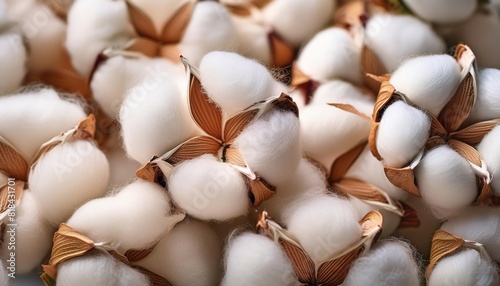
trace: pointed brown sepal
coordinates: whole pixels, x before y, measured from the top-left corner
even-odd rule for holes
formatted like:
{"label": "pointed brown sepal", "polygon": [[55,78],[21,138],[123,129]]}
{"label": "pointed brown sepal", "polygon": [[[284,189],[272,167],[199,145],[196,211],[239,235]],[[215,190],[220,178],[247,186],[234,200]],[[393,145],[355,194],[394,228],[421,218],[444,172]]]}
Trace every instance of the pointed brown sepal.
{"label": "pointed brown sepal", "polygon": [[154,250],[154,246],[146,249],[130,249],[126,251],[124,255],[127,259],[131,263],[143,260],[145,258]]}
{"label": "pointed brown sepal", "polygon": [[449,140],[448,141],[448,145],[455,151],[468,161],[477,166],[480,167],[482,166],[482,161],[480,153],[474,148],[472,146],[457,140],[451,139]]}
{"label": "pointed brown sepal", "polygon": [[286,111],[294,113],[298,118],[299,116],[299,111],[298,107],[291,97],[285,93],[281,93],[279,97],[272,102],[273,107],[277,109]]}
{"label": "pointed brown sepal", "polygon": [[294,47],[287,43],[275,32],[271,31],[268,35],[268,39],[270,44],[271,51],[273,59],[273,65],[277,67],[284,67],[292,64],[294,56]]}
{"label": "pointed brown sepal", "polygon": [[430,254],[430,262],[426,270],[426,276],[428,279],[430,275],[435,266],[439,261],[441,259],[448,255],[452,254],[461,248],[465,242],[463,238],[458,237],[447,232],[442,230],[437,230],[434,235],[432,239],[432,244]]}
{"label": "pointed brown sepal", "polygon": [[353,106],[349,104],[335,103],[329,103],[330,106],[333,106],[344,111],[354,114],[364,119],[371,121],[371,118],[363,113],[359,111]]}
{"label": "pointed brown sepal", "polygon": [[364,142],[356,146],[336,159],[333,163],[330,170],[330,174],[328,179],[330,183],[337,182],[344,178],[347,172],[353,164],[357,159],[364,149],[367,143]]}
{"label": "pointed brown sepal", "polygon": [[223,141],[227,143],[230,143],[240,134],[242,130],[250,124],[258,113],[258,109],[252,109],[245,111],[241,112],[232,117],[225,123]]}
{"label": "pointed brown sepal", "polygon": [[283,239],[279,239],[279,242],[284,250],[290,261],[291,261],[294,272],[300,282],[309,285],[316,285],[316,281],[315,266],[313,262],[305,252],[304,250],[293,244]]}
{"label": "pointed brown sepal", "polygon": [[173,165],[183,162],[187,160],[190,160],[205,154],[211,154],[216,155],[221,146],[220,142],[217,141],[211,137],[205,136],[198,136],[188,140],[181,145],[176,151],[167,158],[164,159],[169,163]]}
{"label": "pointed brown sepal", "polygon": [[222,161],[234,165],[242,167],[246,167],[246,164],[243,157],[239,151],[239,150],[231,146],[226,146],[226,147],[223,152]]}
{"label": "pointed brown sepal", "polygon": [[140,168],[136,171],[136,176],[141,179],[146,181],[153,182],[165,187],[167,179],[163,172],[157,164],[152,161],[156,159],[156,157],[154,157],[151,161],[145,164]]}
{"label": "pointed brown sepal", "polygon": [[334,187],[341,190],[343,192],[353,196],[361,200],[377,202],[383,203],[387,204],[388,202],[385,197],[380,191],[380,189],[372,185],[359,180],[353,179],[345,178],[334,184]]}
{"label": "pointed brown sepal", "polygon": [[416,210],[407,204],[403,202],[398,202],[398,203],[401,207],[404,213],[403,217],[402,217],[398,226],[398,229],[407,228],[414,228],[419,227],[421,222],[420,221],[417,214]]}
{"label": "pointed brown sepal", "polygon": [[29,167],[28,163],[17,149],[4,138],[0,136],[0,172],[6,175],[6,176],[15,178],[19,180],[26,181],[28,177]]}
{"label": "pointed brown sepal", "polygon": [[245,176],[244,175],[249,193],[250,198],[253,207],[258,207],[261,203],[270,198],[276,193],[276,188],[270,184],[265,180],[263,178],[257,177],[253,180]]}
{"label": "pointed brown sepal", "polygon": [[494,196],[492,188],[490,184],[486,182],[487,181],[483,178],[478,178],[480,181],[479,188],[480,192],[474,203],[474,205],[483,206],[491,206],[495,205],[493,200]]}
{"label": "pointed brown sepal", "polygon": [[160,55],[161,45],[157,42],[149,38],[143,37],[136,37],[131,44],[127,49],[129,51],[139,52],[143,54],[148,57],[156,57]]}
{"label": "pointed brown sepal", "polygon": [[384,169],[385,174],[389,181],[394,185],[408,192],[417,197],[421,197],[419,190],[415,183],[415,176],[412,167],[396,168],[385,166]]}
{"label": "pointed brown sepal", "polygon": [[469,145],[474,146],[480,143],[485,136],[494,128],[500,124],[500,119],[495,119],[497,120],[492,120],[480,122],[469,126],[458,131],[450,133],[450,138],[452,138],[465,143]]}
{"label": "pointed brown sepal", "polygon": [[130,20],[132,24],[136,31],[140,36],[145,37],[159,41],[160,39],[159,35],[156,33],[154,25],[151,19],[139,8],[133,4],[129,1],[125,1],[127,7]]}
{"label": "pointed brown sepal", "polygon": [[190,1],[182,5],[164,27],[161,36],[161,42],[165,44],[173,44],[178,43],[181,41],[187,27],[190,21],[194,8],[194,4]]}
{"label": "pointed brown sepal", "polygon": [[330,261],[325,262],[318,267],[317,281],[318,285],[341,285],[347,276],[349,272],[351,266],[361,253],[363,250],[364,246],[362,245],[350,252],[340,257]]}
{"label": "pointed brown sepal", "polygon": [[300,69],[295,62],[292,66],[292,79],[290,83],[293,88],[301,90],[304,98],[304,101],[306,105],[310,103],[311,99],[316,91],[320,84],[319,82],[313,79],[307,75]]}
{"label": "pointed brown sepal", "polygon": [[376,142],[378,130],[380,123],[378,122],[372,122],[368,139],[370,150],[372,154],[376,159],[380,161],[383,160],[383,159],[378,150]]}
{"label": "pointed brown sepal", "polygon": [[[362,49],[361,56],[361,63],[362,67],[361,68],[364,74],[372,74],[378,76],[384,75],[388,72],[377,55],[368,47],[365,44]],[[368,86],[373,92],[378,93],[382,83],[370,77],[366,76],[363,78],[366,86]]]}

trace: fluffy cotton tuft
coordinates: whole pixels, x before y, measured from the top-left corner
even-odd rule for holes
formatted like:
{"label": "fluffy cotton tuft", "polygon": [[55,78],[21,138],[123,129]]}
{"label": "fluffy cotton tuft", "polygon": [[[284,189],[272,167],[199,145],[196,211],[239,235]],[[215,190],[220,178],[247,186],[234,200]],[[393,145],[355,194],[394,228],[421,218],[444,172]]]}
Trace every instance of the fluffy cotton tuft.
{"label": "fluffy cotton tuft", "polygon": [[479,285],[492,286],[500,284],[500,278],[495,264],[481,256],[476,250],[470,249],[466,249],[445,257],[438,262],[432,272],[429,278],[428,283],[429,286],[442,286],[465,285]]}
{"label": "fluffy cotton tuft", "polygon": [[412,56],[426,54],[438,54],[446,51],[446,46],[444,42],[434,31],[431,26],[415,17],[408,15],[398,15],[382,13],[373,16],[368,20],[365,30],[365,44],[377,55],[388,72],[395,70],[404,59]]}
{"label": "fluffy cotton tuft", "polygon": [[278,286],[293,285],[297,285],[297,279],[293,271],[292,265],[279,244],[274,242],[268,238],[257,234],[246,232],[231,240],[227,249],[225,261],[226,267],[225,275],[221,285],[226,286],[239,285],[243,286],[264,285],[274,285]]}
{"label": "fluffy cotton tuft", "polygon": [[223,221],[243,215],[247,214],[250,203],[246,186],[241,173],[226,163],[218,162],[215,157],[209,155],[205,155],[194,159],[181,163],[172,170],[169,180],[169,190],[174,201],[191,216],[204,220],[216,220]]}
{"label": "fluffy cotton tuft", "polygon": [[0,35],[0,61],[3,65],[0,68],[0,78],[2,79],[0,83],[0,95],[8,94],[20,87],[26,73],[26,68],[27,52],[22,40],[22,36],[16,33],[5,33]]}
{"label": "fluffy cotton tuft", "polygon": [[250,58],[255,59],[271,67],[274,63],[273,55],[269,39],[269,29],[259,21],[252,17],[243,17],[236,15],[231,15],[233,23],[235,27],[236,41],[234,48],[238,54]]}
{"label": "fluffy cotton tuft", "polygon": [[420,286],[419,273],[419,267],[415,260],[411,246],[404,242],[395,240],[388,240],[377,242],[365,255],[357,259],[351,267],[348,274],[343,283],[344,286],[359,285],[375,285],[396,286],[401,285],[416,286]]}
{"label": "fluffy cotton tuft", "polygon": [[[470,17],[477,8],[477,1],[473,0],[423,0],[406,0],[402,1],[410,8],[410,10],[425,20],[430,22],[442,24],[461,22]],[[453,6],[453,10],[449,8]]]}
{"label": "fluffy cotton tuft", "polygon": [[500,151],[498,147],[498,143],[500,140],[500,128],[498,125],[488,133],[477,147],[477,149],[481,155],[487,166],[488,170],[492,176],[492,180],[491,184],[493,192],[496,196],[500,196]]}
{"label": "fluffy cotton tuft", "polygon": [[487,68],[479,71],[477,80],[478,86],[478,90],[477,99],[472,111],[467,120],[468,123],[475,123],[481,121],[500,118],[500,106],[498,90],[500,90],[500,69],[495,69]]}
{"label": "fluffy cotton tuft", "polygon": [[325,81],[331,79],[340,79],[356,83],[361,83],[362,79],[361,71],[360,54],[361,50],[360,46],[356,44],[348,32],[341,28],[330,28],[317,33],[304,47],[298,58],[297,63],[298,67],[306,74],[312,78],[319,81]]}
{"label": "fluffy cotton tuft", "polygon": [[108,161],[105,156],[98,148],[94,142],[86,140],[78,140],[70,143],[63,143],[55,147],[44,155],[31,171],[28,182],[34,197],[45,219],[55,227],[66,220],[80,205],[92,199],[102,196],[106,191],[108,186],[110,173]]}
{"label": "fluffy cotton tuft", "polygon": [[58,266],[57,278],[56,283],[60,286],[75,286],[98,285],[120,285],[127,286],[150,285],[148,277],[124,263],[120,262],[110,255],[105,254],[94,250],[90,255],[86,255],[70,259],[63,262]]}
{"label": "fluffy cotton tuft", "polygon": [[220,278],[221,273],[221,269],[220,265],[222,257],[221,241],[217,235],[211,227],[204,223],[190,219],[182,222],[175,226],[155,247],[153,251],[144,259],[136,264],[147,269],[165,278],[174,285],[190,285],[194,286],[203,285],[216,285]]}
{"label": "fluffy cotton tuft", "polygon": [[169,198],[165,189],[154,183],[140,180],[138,180],[124,187],[119,193],[114,196],[97,199],[90,201],[79,208],[68,221],[67,224],[78,231],[86,235],[95,242],[107,242],[111,241],[119,243],[120,249],[125,251],[131,249],[144,249],[151,246],[154,242],[158,241],[163,234],[174,226],[179,221],[185,217],[181,214],[172,214],[173,210]]}
{"label": "fluffy cotton tuft", "polygon": [[244,129],[235,141],[235,145],[245,160],[249,168],[265,179],[270,183],[274,185],[285,182],[292,174],[299,162],[302,155],[301,153],[299,136],[300,128],[299,119],[291,112],[286,112],[278,110],[274,110],[264,115]]}
{"label": "fluffy cotton tuft", "polygon": [[460,69],[454,58],[448,55],[429,55],[410,59],[403,63],[392,75],[390,81],[397,91],[404,93],[413,103],[420,107],[425,109],[435,116],[437,116],[441,110],[451,98],[454,94],[459,84],[461,78]]}
{"label": "fluffy cotton tuft", "polygon": [[47,88],[36,90],[4,97],[0,97],[0,132],[2,136],[18,149],[26,160],[30,162],[41,145],[54,137],[75,127],[81,120],[85,119],[86,115],[79,104],[62,99],[53,89]]}
{"label": "fluffy cotton tuft", "polygon": [[202,59],[200,66],[201,82],[211,99],[221,106],[222,110],[231,115],[248,107],[254,103],[279,94],[274,94],[275,82],[268,70],[264,66],[253,60],[245,58],[235,53],[223,52],[211,52]]}
{"label": "fluffy cotton tuft", "polygon": [[409,164],[414,157],[419,153],[424,146],[428,138],[431,125],[430,118],[422,111],[404,103],[403,101],[397,101],[389,106],[385,111],[379,125],[376,141],[378,151],[382,158],[385,165],[393,167],[403,167]]}
{"label": "fluffy cotton tuft", "polygon": [[477,195],[476,177],[468,161],[448,146],[440,146],[427,152],[418,166],[414,169],[416,181],[423,199],[433,210],[434,214],[439,218],[446,218],[453,215],[462,208],[471,204],[475,199]]}
{"label": "fluffy cotton tuft", "polygon": [[288,227],[288,231],[296,237],[303,248],[308,254],[316,265],[329,260],[340,254],[347,248],[357,242],[361,237],[362,230],[358,222],[359,218],[357,213],[353,208],[349,201],[337,197],[320,195],[308,198],[301,202],[291,206],[284,221]]}

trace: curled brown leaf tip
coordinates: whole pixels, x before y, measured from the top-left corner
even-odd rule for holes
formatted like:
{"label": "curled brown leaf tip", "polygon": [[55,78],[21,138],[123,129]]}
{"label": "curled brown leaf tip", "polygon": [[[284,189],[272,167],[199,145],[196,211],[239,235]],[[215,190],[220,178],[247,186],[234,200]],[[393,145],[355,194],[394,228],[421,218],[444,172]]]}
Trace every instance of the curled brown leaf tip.
{"label": "curled brown leaf tip", "polygon": [[298,117],[299,117],[299,110],[296,104],[290,96],[284,93],[280,93],[282,94],[277,99],[273,101],[273,106],[279,109],[292,112]]}

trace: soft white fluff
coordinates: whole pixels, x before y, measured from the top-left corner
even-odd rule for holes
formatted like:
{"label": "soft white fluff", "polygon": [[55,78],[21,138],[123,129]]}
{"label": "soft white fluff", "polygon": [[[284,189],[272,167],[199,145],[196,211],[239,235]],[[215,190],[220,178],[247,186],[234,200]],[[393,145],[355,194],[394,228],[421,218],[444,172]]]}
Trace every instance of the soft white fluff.
{"label": "soft white fluff", "polygon": [[163,234],[171,229],[178,221],[182,220],[183,216],[178,214],[171,214],[172,208],[170,200],[165,189],[154,183],[140,180],[138,180],[126,186],[117,194],[113,196],[93,200],[88,202],[79,208],[68,221],[67,224],[81,233],[86,235],[95,242],[107,242],[111,241],[119,244],[121,250],[125,251],[129,249],[143,249],[151,246],[154,242],[158,241]]}
{"label": "soft white fluff", "polygon": [[428,285],[433,286],[471,285],[477,285],[494,286],[500,284],[500,278],[495,264],[482,257],[476,250],[471,249],[467,249],[446,257],[445,257],[437,263],[428,280]]}
{"label": "soft white fluff", "polygon": [[234,48],[237,53],[249,58],[255,59],[269,66],[274,66],[274,60],[269,39],[269,29],[259,21],[253,17],[243,17],[235,15],[231,15],[236,34],[235,37],[235,43],[233,43]]}
{"label": "soft white fluff", "polygon": [[284,222],[288,225],[288,230],[296,237],[303,248],[314,262],[318,265],[323,262],[327,261],[342,253],[347,248],[357,242],[361,237],[362,230],[358,222],[359,216],[352,206],[349,201],[334,196],[322,195],[307,198],[299,203],[291,205]]}
{"label": "soft white fluff", "polygon": [[299,136],[300,128],[299,119],[291,112],[287,112],[279,110],[273,110],[264,115],[244,129],[235,141],[235,145],[243,156],[249,168],[272,184],[279,184],[285,182],[291,175],[297,166],[302,155],[301,153]]}
{"label": "soft white fluff", "polygon": [[43,143],[60,134],[73,128],[82,120],[86,117],[85,113],[80,105],[61,99],[57,93],[53,89],[47,88],[31,91],[6,97],[0,97],[0,134],[19,150],[26,160],[30,161]]}
{"label": "soft white fluff", "polygon": [[[262,9],[263,17],[267,23],[271,25],[278,33],[282,37],[291,44],[297,47],[314,36],[318,31],[326,26],[331,18],[334,7],[336,6],[335,1],[327,0],[311,0],[307,1],[299,0],[273,0]],[[296,20],[300,17],[300,21]]]}
{"label": "soft white fluff", "polygon": [[500,235],[500,209],[488,207],[469,207],[458,216],[444,223],[441,228],[443,230],[465,239],[474,241],[482,244],[492,259],[496,261],[500,261],[500,241],[498,238]]}
{"label": "soft white fluff", "polygon": [[164,80],[156,82],[153,86],[149,87],[148,79],[146,79],[128,91],[124,101],[121,106],[119,115],[122,128],[122,133],[124,146],[127,153],[130,157],[142,164],[146,163],[154,156],[160,156],[180,144],[194,135],[196,128],[183,101],[184,97],[182,93],[174,81]]}
{"label": "soft white fluff", "polygon": [[376,139],[377,149],[385,165],[393,167],[403,167],[409,164],[413,158],[417,155],[424,146],[429,136],[431,124],[430,119],[424,112],[407,104],[402,101],[397,101],[389,106],[384,112],[382,119],[380,122]]}
{"label": "soft white fluff", "polygon": [[[0,62],[3,64],[0,68],[0,78],[3,78],[0,82],[0,95],[8,94],[16,90],[21,84],[26,73],[26,68],[27,52],[22,40],[22,36],[16,33],[5,33],[0,35]],[[1,29],[1,22],[0,27]]]}
{"label": "soft white fluff", "polygon": [[138,263],[137,264],[165,278],[174,285],[191,285],[196,286],[207,285],[216,285],[221,276],[222,242],[212,228],[205,223],[190,219],[182,222],[177,225],[156,245],[152,253]]}
{"label": "soft white fluff", "polygon": [[500,87],[500,69],[495,69],[487,68],[480,71],[479,70],[477,84],[478,82],[478,90],[477,99],[472,111],[467,120],[468,123],[475,123],[480,121],[500,118],[500,101],[498,100],[500,97],[499,93]]}
{"label": "soft white fluff", "polygon": [[372,154],[368,146],[361,152],[358,158],[347,172],[345,177],[350,178],[356,179],[372,184],[377,187],[384,191],[392,198],[398,200],[405,200],[409,195],[408,193],[399,188],[395,186],[389,181],[385,175],[383,163],[377,160]]}
{"label": "soft white fluff", "polygon": [[275,82],[270,73],[264,66],[253,60],[245,58],[235,53],[223,52],[211,52],[202,59],[200,66],[201,82],[211,99],[221,106],[222,110],[226,112],[229,116],[248,107],[254,103],[279,94],[274,94]]}
{"label": "soft white fluff", "polygon": [[419,267],[413,255],[413,251],[410,245],[402,241],[392,240],[377,242],[370,250],[367,254],[357,259],[351,267],[347,276],[343,283],[344,286],[359,285],[374,285],[397,286],[401,285],[416,286],[420,286],[419,273]]}
{"label": "soft white fluff", "polygon": [[330,28],[317,33],[304,47],[298,58],[297,63],[298,67],[306,74],[316,80],[323,81],[336,78],[349,81],[355,83],[361,83],[362,79],[360,57],[361,47],[355,43],[351,36],[346,30],[339,28]]}
{"label": "soft white fluff", "polygon": [[[454,23],[463,21],[470,17],[476,9],[478,1],[472,0],[437,0],[439,1],[431,0],[404,0],[403,2],[417,15],[427,21],[437,23]],[[449,8],[453,6],[453,9]]]}
{"label": "soft white fluff", "polygon": [[63,222],[82,204],[92,199],[102,196],[106,191],[108,186],[110,173],[108,161],[105,156],[94,142],[87,140],[79,140],[74,142],[60,144],[44,155],[31,171],[28,182],[42,214],[46,220],[56,227]]}
{"label": "soft white fluff", "polygon": [[408,15],[397,15],[385,13],[373,15],[367,22],[365,30],[365,44],[377,55],[388,72],[395,70],[404,59],[412,56],[426,54],[438,54],[446,51],[446,46],[444,42],[434,31],[431,26],[415,17]]}
{"label": "soft white fluff", "polygon": [[[1,245],[0,252],[2,258],[8,267],[11,263],[7,261],[10,257],[11,252],[14,251],[13,246],[15,247],[15,269],[16,275],[28,273],[40,266],[41,262],[50,252],[52,242],[53,228],[48,225],[42,217],[40,211],[30,190],[26,190],[23,195],[21,202],[16,208],[15,215],[15,222],[16,226],[6,226],[6,232],[4,236],[4,241]],[[11,240],[11,236],[9,232],[14,227],[15,240]],[[11,224],[8,220],[6,223]]]}
{"label": "soft white fluff", "polygon": [[57,285],[62,286],[73,286],[102,285],[145,286],[150,285],[148,277],[124,263],[120,262],[110,255],[102,253],[98,251],[93,251],[92,254],[78,257],[62,262],[58,267],[57,278]]}
{"label": "soft white fluff", "polygon": [[404,93],[412,102],[420,107],[425,109],[435,116],[437,116],[441,110],[451,98],[454,94],[460,81],[460,69],[454,58],[448,55],[429,55],[410,59],[403,63],[392,75],[390,81],[397,91]]}
{"label": "soft white fluff", "polygon": [[204,220],[217,220],[222,221],[244,215],[248,212],[250,201],[247,192],[247,188],[240,172],[225,163],[218,162],[214,156],[210,155],[205,155],[180,164],[173,169],[170,175],[169,182],[169,190],[174,201],[191,216]]}
{"label": "soft white fluff", "polygon": [[419,165],[414,169],[416,182],[423,200],[432,208],[436,217],[443,219],[453,215],[462,208],[472,203],[478,194],[476,182],[475,174],[469,162],[448,146],[439,146],[426,153]]}
{"label": "soft white fluff", "polygon": [[481,142],[477,147],[477,149],[481,155],[487,166],[488,170],[492,176],[492,180],[491,184],[493,191],[496,196],[500,196],[500,151],[498,147],[498,142],[500,142],[500,126],[497,126],[485,136]]}
{"label": "soft white fluff", "polygon": [[264,236],[252,233],[246,232],[231,240],[226,250],[225,261],[225,275],[221,285],[226,286],[239,285],[243,286],[264,285],[275,285],[279,286],[286,285],[297,285],[297,279],[294,274],[292,266],[288,258],[279,244]]}

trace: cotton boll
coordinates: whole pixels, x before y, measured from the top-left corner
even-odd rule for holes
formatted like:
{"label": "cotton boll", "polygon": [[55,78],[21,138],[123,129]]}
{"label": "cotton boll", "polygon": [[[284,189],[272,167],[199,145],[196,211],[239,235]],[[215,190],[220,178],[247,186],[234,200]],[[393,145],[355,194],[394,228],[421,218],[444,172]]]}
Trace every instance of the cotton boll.
{"label": "cotton boll", "polygon": [[148,277],[136,270],[125,264],[120,262],[110,255],[105,254],[98,251],[94,251],[90,254],[73,258],[62,262],[58,267],[56,283],[60,286],[73,286],[96,285],[120,285],[127,286],[150,285]]}
{"label": "cotton boll", "polygon": [[0,83],[0,95],[8,94],[20,87],[26,73],[26,68],[27,52],[25,47],[22,43],[22,36],[15,33],[5,33],[0,35],[0,62],[2,62],[2,66],[0,69],[0,77],[2,80]]}
{"label": "cotton boll", "polygon": [[337,255],[341,254],[344,250],[358,241],[361,237],[362,230],[358,222],[359,218],[349,201],[337,197],[329,196],[317,196],[307,199],[290,207],[293,208],[288,212],[289,216],[285,218],[285,222],[288,227],[288,231],[294,235],[298,240],[303,248],[315,263],[317,265],[330,259]]}
{"label": "cotton boll", "polygon": [[217,285],[222,271],[221,267],[222,251],[220,238],[217,235],[207,224],[191,219],[182,222],[177,225],[156,245],[153,251],[144,259],[138,262],[137,264],[165,278],[174,285]]}
{"label": "cotton boll", "polygon": [[318,33],[305,45],[297,61],[297,66],[306,74],[312,78],[319,81],[325,81],[331,79],[342,79],[359,85],[362,81],[360,57],[361,48],[354,41],[350,35],[346,30],[339,28],[329,28]]}
{"label": "cotton boll", "polygon": [[434,214],[439,218],[444,218],[448,217],[474,201],[478,194],[475,175],[468,161],[448,146],[439,146],[427,152],[418,166],[414,169],[416,181],[423,199],[433,210]]}
{"label": "cotton boll", "polygon": [[393,167],[403,167],[408,165],[412,160],[421,150],[424,146],[429,136],[431,124],[430,119],[426,113],[407,104],[402,101],[397,101],[389,106],[385,111],[379,125],[376,140],[377,150],[382,158],[385,165]]}
{"label": "cotton boll", "polygon": [[81,75],[89,75],[94,65],[94,63],[99,53],[111,46],[118,47],[125,45],[134,35],[133,29],[129,22],[129,18],[127,8],[124,1],[96,0],[76,0],[68,14],[67,21],[68,21],[66,47],[71,57],[72,64]]}
{"label": "cotton boll", "polygon": [[394,70],[398,67],[402,60],[412,56],[424,54],[438,54],[446,52],[446,46],[444,42],[434,31],[431,26],[415,17],[408,15],[396,15],[385,13],[381,13],[372,16],[367,22],[365,30],[365,44],[378,56],[386,70],[390,72]]}
{"label": "cotton boll", "polygon": [[230,17],[224,8],[218,3],[211,1],[198,2],[195,7],[189,23],[186,29],[183,37],[179,45],[180,50],[184,56],[190,60],[193,64],[198,65],[202,59],[204,55],[212,51],[220,51],[229,50],[232,43],[236,36]]}
{"label": "cotton boll", "polygon": [[120,120],[122,127],[122,133],[124,146],[127,153],[131,158],[142,164],[146,163],[154,156],[160,156],[195,135],[196,127],[193,122],[183,101],[184,97],[175,82],[165,79],[150,86],[147,78],[144,81],[130,89],[127,94],[120,109]]}
{"label": "cotton boll", "polygon": [[41,89],[13,95],[6,97],[0,97],[0,134],[18,149],[25,159],[29,162],[34,156],[42,144],[56,136],[73,128],[82,120],[87,116],[80,105],[60,98],[55,90],[48,88]]}
{"label": "cotton boll", "polygon": [[243,286],[264,285],[297,285],[298,281],[294,274],[290,261],[279,244],[274,242],[268,238],[260,235],[246,232],[242,234],[230,241],[229,245],[226,251],[225,261],[226,267],[225,275],[221,285],[226,286],[239,285]]}
{"label": "cotton boll", "polygon": [[9,242],[12,242],[9,231],[14,229],[15,239],[15,270],[16,274],[24,274],[30,272],[40,265],[45,256],[50,253],[52,242],[53,228],[48,225],[42,217],[38,207],[31,191],[25,190],[23,194],[20,204],[16,207],[15,226],[6,225],[4,237],[4,243],[1,244],[0,249],[1,257],[5,260],[9,259],[13,249],[9,249]]}
{"label": "cotton boll", "polygon": [[[427,0],[405,0],[403,1],[410,9],[410,10],[425,20],[434,23],[454,23],[463,21],[470,17],[476,9],[477,5],[477,1],[473,0],[441,0],[437,1]],[[453,6],[453,10],[449,8]]]}
{"label": "cotton boll", "polygon": [[492,180],[491,184],[493,191],[496,196],[500,196],[500,151],[498,148],[498,143],[500,139],[500,126],[497,126],[485,136],[481,142],[477,147],[477,149],[481,155],[482,158],[485,162],[488,169],[492,176]]}
{"label": "cotton boll", "polygon": [[389,181],[385,175],[383,163],[377,160],[372,154],[368,146],[367,145],[361,153],[358,158],[347,172],[345,177],[359,180],[373,185],[379,188],[387,193],[392,199],[404,201],[410,194],[395,186]]}
{"label": "cotton boll", "polygon": [[241,173],[226,163],[218,162],[215,157],[208,154],[180,164],[173,169],[170,175],[169,182],[169,190],[174,201],[191,216],[204,220],[216,220],[223,221],[243,215],[247,214],[250,203],[246,186]]}
{"label": "cotton boll", "polygon": [[235,36],[236,40],[235,47],[236,51],[243,56],[253,59],[255,59],[269,66],[274,65],[273,56],[269,39],[269,32],[268,27],[264,26],[263,24],[252,17],[241,17],[236,15],[232,15],[232,19],[235,31]]}
{"label": "cotton boll", "polygon": [[500,241],[498,238],[500,234],[500,211],[498,208],[480,207],[469,207],[458,216],[446,222],[442,225],[441,229],[452,234],[463,238],[467,240],[471,240],[482,244],[491,258],[496,261],[500,261]]}
{"label": "cotton boll", "polygon": [[482,121],[500,118],[500,105],[498,100],[499,96],[498,90],[500,90],[500,69],[493,69],[488,68],[479,70],[477,84],[478,82],[478,93],[476,102],[466,122],[470,124]]}
{"label": "cotton boll", "polygon": [[294,113],[277,110],[272,110],[255,121],[244,129],[236,139],[234,144],[245,160],[249,168],[262,177],[267,180],[270,184],[275,185],[285,182],[292,174],[302,157],[299,138],[300,127],[299,120]]}
{"label": "cotton boll", "polygon": [[257,62],[234,53],[222,52],[211,52],[203,58],[200,65],[201,83],[206,90],[210,98],[214,100],[229,116],[248,107],[256,102],[264,100],[269,97],[279,95],[273,93],[275,86],[275,82],[268,70]]}
{"label": "cotton boll", "polygon": [[[312,37],[316,33],[326,26],[331,18],[335,6],[335,1],[314,0],[310,1],[294,0],[274,0],[264,7],[262,11],[264,20],[268,23],[288,42],[297,47]],[[301,21],[297,21],[298,16],[300,16]]]}
{"label": "cotton boll", "polygon": [[100,197],[106,192],[109,181],[109,165],[105,156],[98,148],[94,142],[86,140],[79,140],[69,143],[63,143],[55,147],[43,156],[31,171],[28,182],[34,197],[45,219],[55,227],[66,220],[79,206],[89,200]]}
{"label": "cotton boll", "polygon": [[470,249],[466,249],[445,257],[437,263],[430,276],[427,284],[431,286],[474,285],[479,285],[492,286],[500,284],[500,280],[496,265],[482,257],[476,250]]}
{"label": "cotton boll", "polygon": [[416,262],[410,245],[404,242],[395,240],[387,240],[385,241],[377,242],[365,255],[357,259],[351,267],[348,274],[343,283],[344,286],[359,285],[383,285],[390,286],[405,285],[420,286],[419,271],[419,267]]}
{"label": "cotton boll", "polygon": [[319,104],[323,105],[331,103],[338,103],[349,104],[353,106],[358,110],[366,115],[371,117],[374,105],[374,100],[372,96],[362,92],[361,90],[354,85],[348,82],[340,80],[332,80],[320,85],[314,94],[310,103],[311,104]]}
{"label": "cotton boll", "polygon": [[67,224],[79,232],[86,235],[95,242],[107,242],[112,241],[120,243],[120,249],[124,251],[131,249],[144,249],[150,247],[154,242],[158,241],[163,234],[174,226],[178,221],[182,220],[183,215],[170,213],[173,211],[170,200],[165,189],[155,183],[139,180],[126,186],[115,196],[96,199],[88,202],[79,208],[68,221]]}
{"label": "cotton boll", "polygon": [[454,94],[459,84],[461,76],[459,67],[454,58],[448,55],[429,55],[410,59],[403,63],[391,76],[390,83],[394,86],[396,90],[404,94],[416,105],[428,111],[436,117],[441,110],[451,98]]}

